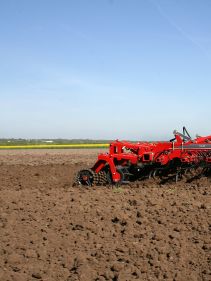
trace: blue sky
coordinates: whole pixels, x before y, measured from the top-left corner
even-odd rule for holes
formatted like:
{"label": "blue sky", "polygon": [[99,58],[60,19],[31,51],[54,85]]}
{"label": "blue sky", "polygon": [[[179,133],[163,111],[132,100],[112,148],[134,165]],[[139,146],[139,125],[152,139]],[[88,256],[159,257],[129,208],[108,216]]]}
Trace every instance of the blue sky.
{"label": "blue sky", "polygon": [[1,104],[0,117],[0,137],[45,138],[58,138],[133,139],[171,139],[172,131],[186,125],[193,134],[197,133],[205,135],[211,135],[211,114],[211,1],[205,0],[62,0],[0,0],[0,100]]}

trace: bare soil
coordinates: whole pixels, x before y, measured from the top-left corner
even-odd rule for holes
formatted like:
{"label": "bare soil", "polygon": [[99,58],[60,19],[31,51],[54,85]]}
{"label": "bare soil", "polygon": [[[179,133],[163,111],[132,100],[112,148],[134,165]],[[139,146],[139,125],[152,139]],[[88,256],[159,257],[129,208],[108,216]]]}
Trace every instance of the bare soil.
{"label": "bare soil", "polygon": [[184,180],[176,184],[168,182],[162,185],[150,180],[135,183],[118,188],[104,187],[80,188],[72,187],[73,174],[83,167],[91,166],[95,161],[99,150],[82,150],[38,150],[0,151],[0,281],[33,281],[37,280],[50,281],[58,280],[65,281],[102,281],[106,280],[121,281],[143,280],[206,281],[211,280],[211,182],[209,178],[195,179],[188,183]]}

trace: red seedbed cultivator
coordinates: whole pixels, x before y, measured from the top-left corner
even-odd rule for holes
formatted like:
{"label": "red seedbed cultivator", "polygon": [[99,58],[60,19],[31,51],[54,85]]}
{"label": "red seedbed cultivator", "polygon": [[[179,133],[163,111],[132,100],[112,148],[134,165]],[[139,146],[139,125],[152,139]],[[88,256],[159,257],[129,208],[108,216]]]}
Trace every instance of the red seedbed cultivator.
{"label": "red seedbed cultivator", "polygon": [[194,139],[191,138],[185,127],[183,127],[183,133],[180,133],[174,130],[174,138],[166,142],[141,142],[135,143],[124,141],[115,141],[110,144],[110,148],[108,153],[103,153],[98,155],[98,160],[92,168],[80,170],[76,176],[75,183],[78,185],[85,185],[90,186],[95,185],[118,184],[128,183],[132,181],[140,180],[153,177],[169,177],[173,178],[177,181],[185,174],[196,169],[200,168],[201,174],[208,174],[211,169],[211,136],[202,137],[198,136]]}

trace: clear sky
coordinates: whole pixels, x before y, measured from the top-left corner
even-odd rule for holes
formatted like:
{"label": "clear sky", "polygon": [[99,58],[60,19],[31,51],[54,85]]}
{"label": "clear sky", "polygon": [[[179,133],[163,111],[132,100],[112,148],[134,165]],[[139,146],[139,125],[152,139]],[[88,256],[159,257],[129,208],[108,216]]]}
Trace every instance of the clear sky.
{"label": "clear sky", "polygon": [[185,124],[192,134],[211,135],[211,0],[0,0],[0,137],[48,138],[141,139],[170,139],[174,129],[179,129]]}

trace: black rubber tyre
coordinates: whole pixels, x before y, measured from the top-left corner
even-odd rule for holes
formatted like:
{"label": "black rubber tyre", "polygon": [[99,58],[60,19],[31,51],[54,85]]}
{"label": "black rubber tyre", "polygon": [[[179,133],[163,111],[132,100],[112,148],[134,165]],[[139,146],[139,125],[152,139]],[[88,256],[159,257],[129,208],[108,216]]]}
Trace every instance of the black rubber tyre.
{"label": "black rubber tyre", "polygon": [[89,169],[82,169],[84,170],[80,170],[77,174],[73,184],[76,185],[92,186],[97,184],[98,182],[98,177],[97,175],[93,170]]}

